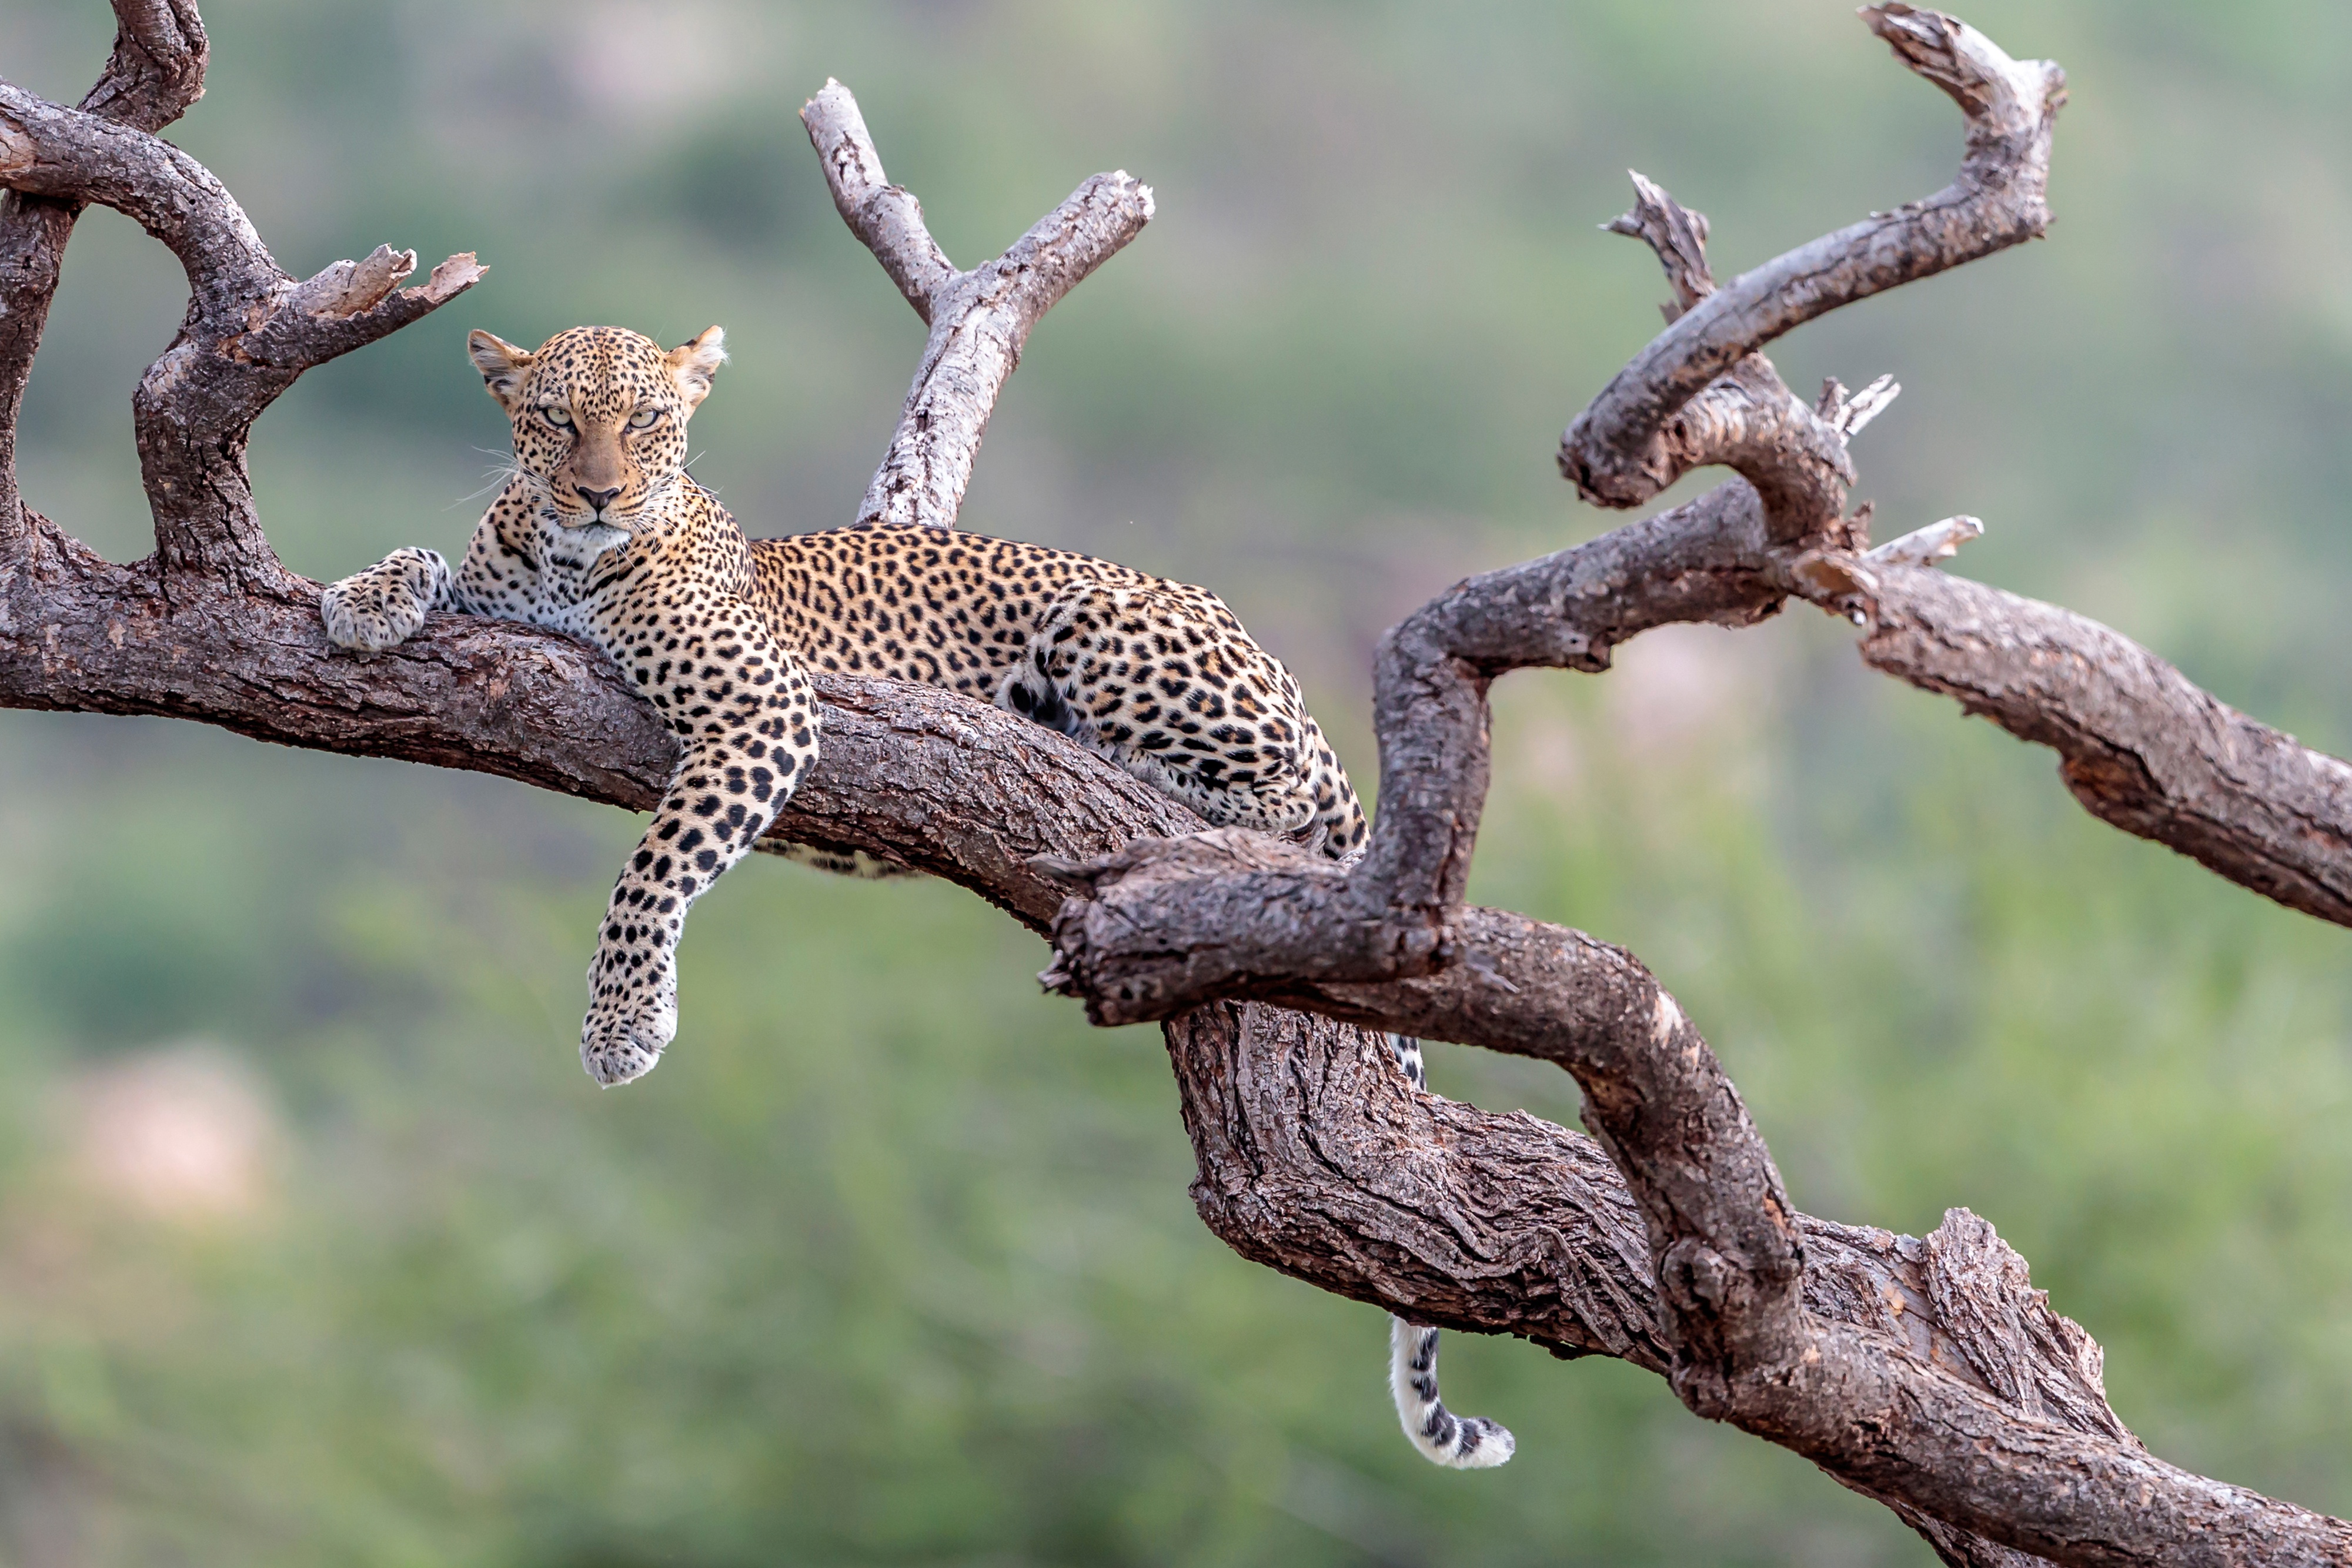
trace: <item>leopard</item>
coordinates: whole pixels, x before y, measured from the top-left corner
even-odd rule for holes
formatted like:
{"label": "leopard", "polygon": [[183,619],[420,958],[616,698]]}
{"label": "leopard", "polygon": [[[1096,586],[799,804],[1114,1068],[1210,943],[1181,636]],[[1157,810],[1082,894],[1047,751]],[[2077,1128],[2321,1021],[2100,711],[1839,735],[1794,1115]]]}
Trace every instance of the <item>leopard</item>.
{"label": "leopard", "polygon": [[[625,328],[569,328],[530,350],[478,329],[467,335],[468,358],[510,423],[512,444],[499,487],[454,571],[436,549],[407,546],[320,591],[325,640],[360,657],[388,653],[444,612],[521,622],[581,640],[602,653],[679,742],[679,759],[646,829],[613,884],[590,967],[580,1057],[591,1079],[611,1088],[654,1068],[677,1031],[677,952],[689,906],[759,846],[820,755],[821,713],[811,672],[929,685],[992,704],[1093,751],[1211,821],[1286,836],[1345,866],[1363,854],[1370,831],[1359,797],[1286,666],[1253,639],[1226,603],[1210,591],[1073,551],[953,529],[868,525],[753,539],[688,468],[688,424],[729,355],[717,325],[671,349]],[[1401,1421],[1420,1452],[1446,1466],[1483,1469],[1510,1457],[1511,1435],[1493,1422],[1448,1413],[1436,1394],[1435,1330],[1396,1321],[1391,1383]],[[780,846],[822,868],[856,873],[899,869],[807,846]],[[1419,1041],[1388,1037],[1396,1070],[1426,1089]]]}

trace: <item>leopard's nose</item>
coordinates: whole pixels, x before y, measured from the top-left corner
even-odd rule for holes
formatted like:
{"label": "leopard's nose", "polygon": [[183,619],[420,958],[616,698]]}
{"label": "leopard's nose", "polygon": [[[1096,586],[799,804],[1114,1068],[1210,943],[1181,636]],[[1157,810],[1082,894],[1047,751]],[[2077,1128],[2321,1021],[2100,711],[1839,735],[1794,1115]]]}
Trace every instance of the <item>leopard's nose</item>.
{"label": "leopard's nose", "polygon": [[621,493],[621,486],[599,490],[575,485],[575,491],[593,509],[601,512]]}

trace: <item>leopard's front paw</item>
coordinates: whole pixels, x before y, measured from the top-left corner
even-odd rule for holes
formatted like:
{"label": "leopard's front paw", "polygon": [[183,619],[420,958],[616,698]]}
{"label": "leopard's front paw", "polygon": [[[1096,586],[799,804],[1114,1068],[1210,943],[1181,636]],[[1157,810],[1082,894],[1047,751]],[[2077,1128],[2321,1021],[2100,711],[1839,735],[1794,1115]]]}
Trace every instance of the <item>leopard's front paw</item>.
{"label": "leopard's front paw", "polygon": [[[648,987],[619,987],[613,995],[598,994],[583,1024],[581,1056],[584,1069],[598,1083],[608,1088],[636,1079],[651,1070],[677,1032],[676,985],[666,977]],[[601,964],[591,970],[592,986],[602,968]]]}
{"label": "leopard's front paw", "polygon": [[397,645],[419,629],[430,610],[447,597],[451,575],[443,556],[430,549],[405,548],[394,552],[380,564],[329,585],[321,594],[321,612],[328,639],[336,645],[365,652],[381,652]]}

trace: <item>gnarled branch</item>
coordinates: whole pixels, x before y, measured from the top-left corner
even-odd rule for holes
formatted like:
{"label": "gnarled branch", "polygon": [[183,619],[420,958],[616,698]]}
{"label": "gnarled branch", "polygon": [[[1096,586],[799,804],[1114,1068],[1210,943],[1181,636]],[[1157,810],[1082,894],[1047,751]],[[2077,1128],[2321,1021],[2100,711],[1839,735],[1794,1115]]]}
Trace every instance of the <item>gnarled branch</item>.
{"label": "gnarled branch", "polygon": [[2014,61],[1981,34],[1953,17],[1898,2],[1864,7],[1862,16],[1906,66],[1954,98],[1967,122],[1967,149],[1955,182],[1931,196],[1821,237],[1742,276],[1694,304],[1619,372],[1563,434],[1559,455],[1561,470],[1593,504],[1622,507],[1642,505],[1691,467],[1662,437],[1669,420],[1719,377],[1784,333],[1832,309],[1973,260],[2041,234],[2048,223],[2045,192],[2054,118],[2065,97],[2063,73],[2051,61]]}
{"label": "gnarled branch", "polygon": [[[58,281],[62,254],[84,203],[21,193],[0,190],[0,549],[25,534],[14,476],[16,431],[22,396]],[[90,115],[153,133],[173,121],[202,94],[209,43],[192,0],[117,0],[118,36],[109,63],[79,107]],[[33,157],[31,138],[0,121],[0,168],[10,168]]]}
{"label": "gnarled branch", "polygon": [[[1369,855],[1350,874],[1229,832],[1131,847],[1095,862],[1046,864],[1082,893],[1056,917],[1051,984],[1084,998],[1097,1022],[1176,1018],[1219,998],[1247,998],[1557,1062],[1577,1078],[1589,1124],[1627,1179],[1658,1271],[1657,1330],[1676,1391],[1692,1408],[1803,1452],[1846,1483],[1891,1502],[1955,1561],[1993,1561],[2016,1551],[2069,1563],[2339,1561],[2352,1550],[2352,1526],[2195,1477],[2148,1457],[2094,1396],[2063,1423],[2015,1375],[1969,1377],[1882,1331],[1818,1309],[1806,1228],[1729,1081],[1689,1019],[1635,960],[1585,936],[1460,903],[1487,781],[1487,682],[1513,667],[1605,668],[1610,643],[1668,619],[1750,622],[1797,593],[1875,626],[1865,656],[1937,688],[1974,693],[2011,727],[2087,758],[2107,758],[2066,715],[2113,696],[2080,678],[2032,681],[2001,637],[1961,624],[1967,590],[1905,560],[1944,555],[1966,529],[1907,538],[1867,565],[1862,519],[1842,517],[1852,473],[1844,444],[1893,392],[1885,381],[1852,398],[1832,382],[1817,410],[1797,402],[1760,352],[1769,340],[1814,314],[2038,234],[2061,72],[2015,61],[1954,19],[1893,4],[1863,13],[1907,64],[1954,96],[1969,120],[1969,151],[1958,183],[1935,198],[1839,231],[1719,289],[1705,259],[1706,222],[1637,174],[1637,207],[1610,226],[1652,243],[1675,292],[1667,328],[1570,427],[1561,466],[1591,500],[1633,506],[1696,465],[1723,463],[1743,476],[1696,503],[1558,555],[1464,582],[1414,613],[1382,642],[1375,686],[1384,795]],[[2222,748],[2246,743],[2269,768],[2231,773],[2272,810],[2261,827],[2340,819],[2340,775],[2218,722],[2206,727]],[[2234,843],[2207,862],[2263,890],[2308,891],[2345,861],[2340,835],[2290,868]],[[2161,685],[2113,644],[2070,643],[2120,660],[2116,686]],[[2072,1324],[2047,1341],[2093,1354]],[[1942,664],[1922,649],[1945,629]]]}

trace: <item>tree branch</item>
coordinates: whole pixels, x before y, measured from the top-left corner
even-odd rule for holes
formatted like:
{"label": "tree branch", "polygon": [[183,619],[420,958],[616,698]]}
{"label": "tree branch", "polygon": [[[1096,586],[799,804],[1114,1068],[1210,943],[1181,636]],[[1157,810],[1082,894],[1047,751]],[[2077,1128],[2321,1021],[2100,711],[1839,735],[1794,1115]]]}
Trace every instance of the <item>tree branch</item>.
{"label": "tree branch", "polygon": [[2285,905],[2337,924],[2352,925],[2352,766],[2308,747],[2219,701],[2139,644],[2082,615],[1895,558],[1806,562],[1808,597],[1862,619],[1870,628],[1860,647],[1866,664],[1927,690],[1956,697],[1966,711],[2061,754],[2061,777],[2084,808],[2104,821],[2189,855],[2227,879]]}
{"label": "tree branch", "polygon": [[[1048,983],[1083,998],[1098,1023],[1174,1018],[1222,998],[1255,998],[1380,1027],[1557,1061],[1578,1079],[1589,1124],[1622,1173],[1643,1216],[1659,1284],[1657,1326],[1676,1392],[1692,1408],[1802,1452],[1849,1485],[1890,1501],[1955,1561],[2000,1561],[2000,1548],[2074,1563],[2333,1561],[2352,1551],[2352,1526],[2211,1483],[2149,1458],[2108,1414],[2062,1428],[2012,1376],[1999,1394],[1883,1334],[1814,1310],[1804,1228],[1731,1082],[1688,1019],[1632,956],[1576,933],[1460,904],[1487,781],[1487,682],[1513,667],[1605,668],[1610,643],[1666,620],[1755,621],[1794,591],[1843,610],[1874,573],[1914,589],[1936,574],[1900,559],[1943,553],[1958,531],[1903,540],[1866,569],[1860,520],[1841,517],[1852,475],[1844,444],[1893,393],[1886,381],[1851,399],[1832,382],[1816,411],[1796,402],[1759,350],[1774,336],[1823,310],[2037,234],[2061,75],[2053,65],[2020,65],[1952,18],[1892,5],[1863,13],[1908,65],[1954,95],[1969,120],[1969,152],[1956,185],[1933,199],[1832,235],[1719,289],[1705,260],[1706,222],[1636,175],[1637,207],[1610,226],[1652,243],[1676,293],[1667,329],[1570,427],[1561,467],[1591,499],[1633,506],[1694,466],[1724,462],[1743,476],[1697,502],[1556,556],[1457,584],[1383,639],[1375,684],[1384,798],[1369,854],[1348,874],[1234,832],[1135,846],[1090,862],[1045,862],[1082,894],[1057,916]],[[2051,1342],[2088,1345],[2071,1326]]]}
{"label": "tree branch", "polygon": [[1906,66],[1954,98],[1967,122],[1967,150],[1955,183],[1927,198],[1821,237],[1742,276],[1693,305],[1619,372],[1563,434],[1559,457],[1562,471],[1593,504],[1630,508],[1654,497],[1689,467],[1660,439],[1670,419],[1717,378],[1785,332],[1832,309],[1988,255],[2042,233],[2049,216],[2044,196],[2055,114],[2065,99],[2063,73],[2051,61],[2014,61],[1976,29],[1939,13],[1891,3],[1864,7],[1860,15]]}
{"label": "tree branch", "polygon": [[[133,399],[134,427],[158,539],[152,570],[167,589],[173,572],[189,574],[198,592],[227,582],[290,594],[299,581],[281,568],[260,528],[245,473],[245,440],[252,421],[305,370],[395,330],[471,286],[484,271],[470,255],[450,257],[421,287],[392,292],[392,285],[414,268],[414,255],[383,247],[362,263],[340,262],[300,286],[281,270],[234,198],[200,162],[149,132],[79,110],[63,109],[0,82],[0,180],[18,194],[109,205],[137,222],[181,259],[192,289],[189,314],[173,344],[150,368]],[[53,266],[24,303],[44,313],[56,277]],[[36,538],[18,518],[16,538],[29,545]]]}
{"label": "tree branch", "polygon": [[[0,552],[27,537],[15,480],[15,438],[25,385],[54,294],[64,249],[83,204],[0,191]],[[162,131],[201,95],[208,53],[207,38],[191,0],[117,0],[118,36],[108,65],[79,107],[89,114],[151,132]],[[0,168],[11,167],[32,155],[30,139],[0,121]]]}
{"label": "tree branch", "polygon": [[953,528],[992,406],[1035,323],[1066,293],[1139,234],[1154,214],[1151,190],[1122,171],[1093,175],[1003,255],[971,272],[956,272],[923,224],[919,202],[902,187],[889,184],[852,93],[830,78],[801,112],[839,211],[931,329],[899,423],[859,509],[856,524]]}

